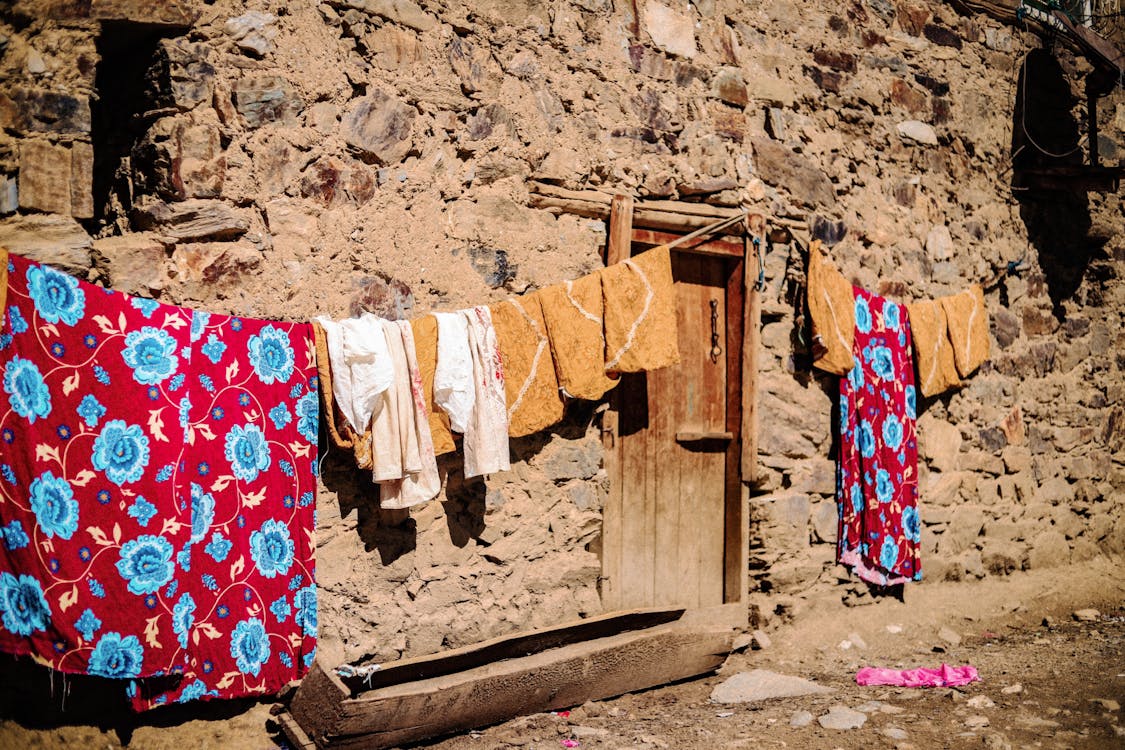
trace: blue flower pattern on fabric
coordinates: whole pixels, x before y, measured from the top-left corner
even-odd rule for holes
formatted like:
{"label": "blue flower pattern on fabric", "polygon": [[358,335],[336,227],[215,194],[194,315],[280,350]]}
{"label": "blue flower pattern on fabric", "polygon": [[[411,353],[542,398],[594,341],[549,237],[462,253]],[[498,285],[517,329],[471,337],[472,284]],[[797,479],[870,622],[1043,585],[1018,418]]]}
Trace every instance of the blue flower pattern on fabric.
{"label": "blue flower pattern on fabric", "polygon": [[14,551],[29,546],[30,540],[20,521],[14,520],[0,528],[0,536],[2,536],[4,546],[7,551]]}
{"label": "blue flower pattern on fabric", "polygon": [[277,382],[288,382],[294,370],[295,358],[287,333],[272,326],[264,326],[259,335],[251,336],[248,342],[250,363],[259,379],[266,384]]}
{"label": "blue flower pattern on fabric", "polygon": [[859,484],[853,484],[851,488],[850,495],[851,504],[855,513],[862,513],[865,507],[865,505],[862,492]]}
{"label": "blue flower pattern on fabric", "polygon": [[870,333],[873,323],[868,301],[859,296],[856,296],[855,303],[855,312],[856,326],[859,331],[863,333]]}
{"label": "blue flower pattern on fabric", "polygon": [[249,482],[253,481],[270,466],[271,460],[269,446],[260,428],[252,424],[241,426],[235,425],[225,438],[225,457],[231,464],[232,473],[238,478]]}
{"label": "blue flower pattern on fabric", "polygon": [[264,521],[261,527],[250,535],[251,556],[260,574],[266,578],[272,578],[279,574],[285,574],[292,565],[295,547],[286,525],[274,519]]}
{"label": "blue flower pattern on fabric", "polygon": [[83,398],[76,411],[79,417],[82,418],[87,426],[93,428],[97,426],[99,421],[106,413],[106,408],[100,403],[96,397],[91,394],[87,394]]}
{"label": "blue flower pattern on fabric", "polygon": [[190,489],[191,496],[192,526],[191,543],[202,541],[205,537],[214,519],[215,500],[212,494],[205,492],[201,485],[192,483]]}
{"label": "blue flower pattern on fabric", "polygon": [[912,506],[909,506],[903,510],[902,516],[904,533],[907,539],[915,543],[920,543],[921,527],[919,515],[916,508]]}
{"label": "blue flower pattern on fabric", "polygon": [[894,492],[894,486],[891,481],[889,472],[881,468],[876,471],[876,496],[880,504],[884,504],[888,503],[892,500]]}
{"label": "blue flower pattern on fabric", "polygon": [[6,629],[16,635],[27,636],[46,629],[51,619],[50,609],[39,581],[29,575],[16,576],[5,572],[0,574],[0,621]]}
{"label": "blue flower pattern on fabric", "polygon": [[134,518],[141,527],[146,527],[151,519],[157,512],[156,507],[142,496],[138,496],[131,505],[127,509],[128,515]]}
{"label": "blue flower pattern on fabric", "polygon": [[880,563],[882,567],[889,570],[893,568],[898,558],[899,550],[898,544],[890,536],[884,538],[880,552]]}
{"label": "blue flower pattern on fabric", "polygon": [[902,443],[903,435],[903,425],[896,415],[890,413],[884,420],[882,431],[883,441],[890,450],[897,450]]}
{"label": "blue flower pattern on fabric", "polygon": [[294,604],[296,611],[294,622],[302,627],[305,636],[315,638],[318,634],[318,620],[317,599],[315,586],[311,585],[300,589],[294,594]]}
{"label": "blue flower pattern on fabric", "polygon": [[75,623],[75,627],[81,634],[84,640],[91,641],[96,632],[102,625],[101,619],[97,618],[92,609],[86,608]]}
{"label": "blue flower pattern on fabric", "polygon": [[273,602],[269,608],[279,623],[285,622],[292,610],[286,597],[284,595]]}
{"label": "blue flower pattern on fabric", "polygon": [[108,632],[100,638],[89,658],[87,673],[93,675],[117,679],[134,678],[140,674],[143,661],[144,649],[135,635],[122,636],[116,632]]}
{"label": "blue flower pattern on fabric", "polygon": [[873,430],[870,423],[866,421],[861,421],[859,427],[859,446],[861,454],[868,459],[874,455],[875,445]]}
{"label": "blue flower pattern on fabric", "polygon": [[132,593],[139,595],[155,593],[163,585],[172,579],[176,568],[172,562],[173,546],[161,536],[143,535],[125,543],[120,550],[120,558],[116,565],[120,574],[128,583],[128,590]]}
{"label": "blue flower pattern on fabric", "polygon": [[213,333],[208,336],[207,343],[201,347],[202,353],[214,364],[218,364],[226,350],[227,346],[224,342],[220,341],[216,335]]}
{"label": "blue flower pattern on fabric", "polygon": [[[307,326],[241,320],[166,307],[159,302],[102,290],[16,257],[7,312],[11,326],[0,343],[5,392],[12,408],[1,438],[7,451],[27,443],[28,423],[52,420],[32,439],[59,449],[58,467],[41,465],[28,477],[18,461],[0,462],[0,486],[24,499],[21,518],[0,526],[0,552],[42,547],[42,573],[23,578],[16,569],[0,580],[0,609],[6,631],[49,633],[34,646],[47,661],[75,656],[90,674],[127,680],[163,674],[184,676],[180,686],[158,696],[133,688],[131,694],[136,709],[169,702],[238,695],[299,676],[316,646],[317,616],[311,550],[300,528],[314,521],[314,467],[319,411]],[[166,427],[176,413],[199,455],[174,452],[181,437]],[[203,645],[203,634],[232,658],[195,659],[192,649]],[[28,276],[40,277],[38,300],[28,295]],[[140,625],[136,629],[118,616],[136,610]],[[236,666],[246,677],[230,686],[229,673]],[[263,472],[272,472],[262,487],[242,484],[261,481]],[[122,522],[106,524],[106,513],[116,513]]]}
{"label": "blue flower pattern on fabric", "polygon": [[296,408],[298,419],[298,431],[307,441],[315,446],[317,442],[317,437],[319,413],[319,403],[315,392],[311,391],[300,398],[297,403]]}
{"label": "blue flower pattern on fabric", "polygon": [[236,666],[243,674],[258,675],[262,666],[268,659],[271,653],[269,641],[262,621],[254,617],[241,621],[235,626],[232,635],[230,649],[231,656],[236,660]]}
{"label": "blue flower pattern on fabric", "polygon": [[856,287],[855,292],[856,325],[853,352],[857,364],[840,382],[840,451],[838,455],[837,505],[840,515],[837,560],[853,569],[860,578],[878,586],[921,579],[918,555],[920,528],[917,506],[916,446],[914,433],[917,410],[908,314],[906,308]]}
{"label": "blue flower pattern on fabric", "polygon": [[900,327],[899,306],[893,302],[888,301],[884,303],[883,312],[883,321],[885,329],[896,330]]}
{"label": "blue flower pattern on fabric", "polygon": [[279,430],[283,428],[292,421],[292,416],[287,406],[283,403],[279,403],[269,411],[268,415],[275,428]]}
{"label": "blue flower pattern on fabric", "polygon": [[192,316],[190,330],[190,341],[194,343],[201,338],[205,328],[209,323],[210,313],[196,310],[192,312]]}
{"label": "blue flower pattern on fabric", "polygon": [[33,266],[27,271],[28,291],[38,314],[44,321],[55,324],[62,323],[72,326],[83,316],[85,307],[85,295],[79,284],[77,279],[47,266]]}
{"label": "blue flower pattern on fabric", "polygon": [[173,375],[177,369],[179,360],[175,353],[177,342],[166,332],[157,328],[147,326],[138,331],[130,331],[125,338],[126,347],[121,354],[126,364],[133,369],[134,380],[144,385],[155,385]]}
{"label": "blue flower pattern on fabric", "polygon": [[138,425],[128,425],[122,420],[112,420],[107,422],[94,442],[92,460],[93,467],[104,472],[108,480],[119,486],[140,480],[149,459],[149,439]]}
{"label": "blue flower pattern on fabric", "polygon": [[10,406],[17,414],[33,423],[39,418],[46,418],[51,410],[51,400],[49,391],[37,366],[31,361],[15,356],[4,366],[3,387],[8,396]]}
{"label": "blue flower pattern on fabric", "polygon": [[222,562],[226,559],[230,552],[232,547],[232,542],[216,531],[212,535],[211,541],[205,546],[204,551],[209,555],[217,562]]}
{"label": "blue flower pattern on fabric", "polygon": [[78,527],[78,503],[74,498],[73,491],[69,483],[64,479],[56,477],[49,470],[32,481],[30,488],[30,506],[36,516],[38,524],[48,538],[57,537],[69,540]]}
{"label": "blue flower pattern on fabric", "polygon": [[873,349],[871,365],[873,370],[878,377],[884,381],[892,381],[894,378],[894,368],[890,350],[884,346],[878,346]]}
{"label": "blue flower pattern on fabric", "polygon": [[160,303],[156,300],[145,298],[133,297],[130,301],[133,307],[140,311],[144,318],[150,318],[155,311],[160,307]]}
{"label": "blue flower pattern on fabric", "polygon": [[28,323],[17,306],[9,306],[9,319],[12,332],[17,335],[28,331]]}
{"label": "blue flower pattern on fabric", "polygon": [[189,593],[183,593],[173,608],[173,631],[177,636],[181,648],[187,648],[190,631],[194,623],[194,615],[196,608],[196,604]]}

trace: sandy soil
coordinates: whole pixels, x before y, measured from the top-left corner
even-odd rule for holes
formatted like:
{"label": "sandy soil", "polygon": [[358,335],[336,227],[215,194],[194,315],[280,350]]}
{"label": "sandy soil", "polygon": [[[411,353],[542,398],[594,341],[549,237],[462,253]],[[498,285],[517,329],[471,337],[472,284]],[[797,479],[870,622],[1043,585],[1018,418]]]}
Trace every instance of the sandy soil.
{"label": "sandy soil", "polygon": [[[551,750],[577,742],[580,748],[686,748],[692,750],[749,747],[853,748],[1102,748],[1125,747],[1125,595],[1125,577],[1119,560],[1100,558],[1078,566],[1044,570],[974,583],[932,583],[907,588],[902,599],[882,598],[862,607],[846,607],[832,593],[804,602],[770,624],[770,647],[734,654],[717,675],[574,708],[568,715],[538,714],[430,744],[433,750],[489,750],[514,747]],[[62,685],[37,672],[23,673],[7,664],[0,665],[0,749],[78,747],[105,748],[278,747],[268,701],[165,710],[136,718],[104,706],[81,684],[70,685],[67,711],[59,712]],[[718,705],[708,699],[713,688],[734,673],[756,668],[804,677],[836,689],[833,694],[781,699],[754,704]],[[854,673],[863,664],[908,668],[942,663],[977,665],[984,681],[959,689],[912,690],[854,685]],[[864,726],[850,730],[825,730],[815,720],[837,703],[867,714]],[[1073,611],[1093,607],[1101,612],[1093,621],[1075,621]],[[814,717],[806,727],[790,726],[795,713],[805,710]]]}

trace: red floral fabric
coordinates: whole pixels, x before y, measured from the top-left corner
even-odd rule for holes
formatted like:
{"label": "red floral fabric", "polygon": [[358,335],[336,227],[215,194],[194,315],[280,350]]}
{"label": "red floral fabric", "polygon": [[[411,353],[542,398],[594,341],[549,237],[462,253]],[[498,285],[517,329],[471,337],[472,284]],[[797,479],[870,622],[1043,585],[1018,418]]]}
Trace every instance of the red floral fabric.
{"label": "red floral fabric", "polygon": [[317,412],[316,375],[310,329],[307,324],[275,323],[208,314],[109,291],[11,255],[6,313],[0,333],[0,363],[4,389],[0,402],[0,650],[32,656],[57,670],[127,680],[134,708],[143,709],[171,701],[230,697],[275,691],[306,672],[314,654],[317,625],[313,551]]}
{"label": "red floral fabric", "polygon": [[910,330],[906,308],[855,286],[856,329],[853,350],[855,366],[840,382],[840,443],[837,471],[837,501],[839,513],[837,561],[850,567],[862,579],[878,585],[891,585],[922,578],[919,559],[920,523],[917,506],[916,396]]}

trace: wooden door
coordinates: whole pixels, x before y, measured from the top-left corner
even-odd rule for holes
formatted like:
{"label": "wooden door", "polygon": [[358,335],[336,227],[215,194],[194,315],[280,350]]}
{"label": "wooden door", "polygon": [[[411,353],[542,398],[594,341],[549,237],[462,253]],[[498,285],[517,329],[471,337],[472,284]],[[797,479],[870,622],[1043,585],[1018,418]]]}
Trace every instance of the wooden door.
{"label": "wooden door", "polygon": [[[603,602],[608,610],[654,606],[680,606],[692,609],[728,608],[733,622],[745,623],[745,516],[740,479],[743,299],[743,258],[740,246],[723,240],[721,246],[739,248],[738,255],[672,250],[672,267],[677,297],[680,365],[649,372],[623,375],[606,416],[607,469],[612,483],[603,528]],[[634,253],[645,249],[634,243]]]}

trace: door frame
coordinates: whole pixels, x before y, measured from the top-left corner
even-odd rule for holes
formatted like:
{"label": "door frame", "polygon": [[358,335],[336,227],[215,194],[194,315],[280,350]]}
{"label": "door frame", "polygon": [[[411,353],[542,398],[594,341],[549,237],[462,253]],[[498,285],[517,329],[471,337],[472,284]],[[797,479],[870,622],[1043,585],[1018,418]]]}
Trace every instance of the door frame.
{"label": "door frame", "polygon": [[[748,617],[748,484],[757,481],[757,380],[760,313],[758,254],[765,223],[760,216],[750,215],[740,235],[696,239],[673,248],[673,252],[691,253],[728,258],[733,265],[728,276],[726,308],[727,343],[738,342],[740,348],[727,359],[726,430],[734,436],[726,452],[724,503],[724,576],[722,605],[691,609],[687,615],[694,621],[733,627],[745,627]],[[618,417],[612,399],[603,417],[602,430],[606,472],[611,479],[607,501],[603,513],[601,594],[605,610],[621,609],[621,592],[612,578],[627,565],[621,545],[609,541],[621,539],[623,498],[620,480],[620,442],[617,438]],[[609,239],[606,252],[606,265],[626,259],[636,250],[673,243],[684,235],[632,227],[632,197],[616,195],[611,206]]]}

